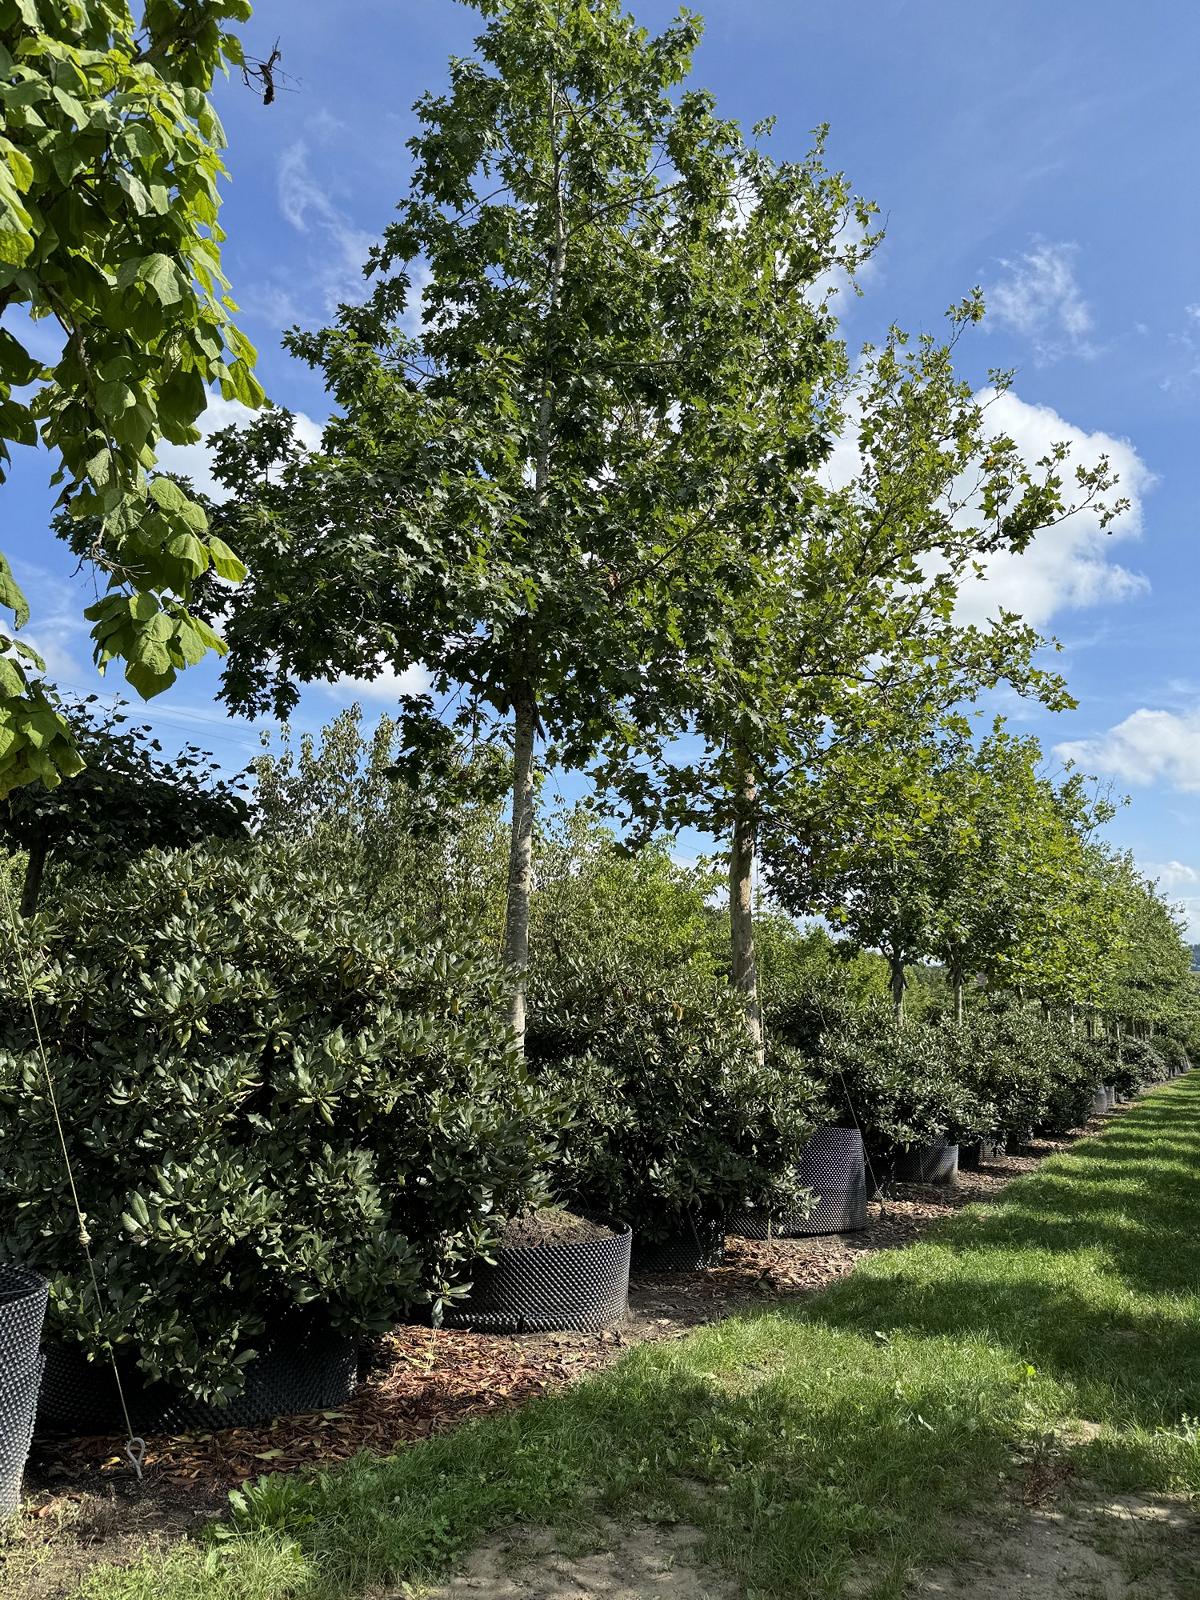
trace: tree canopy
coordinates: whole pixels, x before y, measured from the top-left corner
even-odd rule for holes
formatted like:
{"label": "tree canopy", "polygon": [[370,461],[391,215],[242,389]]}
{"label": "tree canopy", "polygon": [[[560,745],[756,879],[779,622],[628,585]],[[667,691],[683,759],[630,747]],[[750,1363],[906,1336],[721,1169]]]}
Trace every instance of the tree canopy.
{"label": "tree canopy", "polygon": [[[121,660],[128,682],[145,697],[171,685],[179,670],[224,647],[216,633],[189,605],[196,580],[210,570],[234,580],[245,570],[233,552],[209,531],[203,510],[169,479],[148,480],[159,442],[193,443],[210,384],[252,407],[263,395],[252,373],[255,350],[235,325],[221,265],[218,186],[224,135],[208,96],[215,72],[243,57],[233,25],[250,17],[249,0],[148,0],[138,21],[124,0],[0,0],[0,463],[2,477],[12,443],[46,448],[61,506],[88,528],[73,540],[78,555],[97,572],[103,592],[87,610],[98,665]],[[82,757],[44,682],[37,653],[0,628],[0,794],[36,779],[49,786],[80,769]],[[0,604],[20,630],[30,610],[6,559],[0,554]],[[34,324],[50,326],[62,347],[53,361],[35,355]]]}
{"label": "tree canopy", "polygon": [[[686,82],[700,24],[688,16],[653,39],[611,0],[582,6],[509,0],[479,7],[491,19],[472,58],[452,62],[449,93],[419,101],[412,185],[369,268],[375,288],[366,306],[344,308],[333,328],[288,336],[289,348],[322,371],[339,411],[315,457],[297,449],[285,414],[221,441],[217,471],[236,496],[221,513],[252,574],[230,601],[225,699],[238,709],[289,709],[307,679],[424,667],[452,712],[439,719],[431,697],[407,696],[405,726],[409,770],[429,769],[455,740],[497,720],[508,725],[513,749],[513,838],[505,948],[515,976],[513,1024],[520,1035],[527,946],[536,745],[545,740],[558,761],[578,766],[608,737],[632,737],[629,704],[652,705],[651,688],[670,659],[710,647],[735,568],[700,459],[717,422],[740,471],[787,507],[800,472],[828,446],[808,393],[842,356],[813,284],[848,254],[841,231],[861,209],[815,153],[802,163],[775,163]],[[778,363],[770,398],[785,420],[762,452],[752,389],[731,379],[750,342],[758,375],[769,347]],[[420,309],[420,334],[404,333],[400,321]],[[418,298],[412,286],[417,262],[428,279]]]}

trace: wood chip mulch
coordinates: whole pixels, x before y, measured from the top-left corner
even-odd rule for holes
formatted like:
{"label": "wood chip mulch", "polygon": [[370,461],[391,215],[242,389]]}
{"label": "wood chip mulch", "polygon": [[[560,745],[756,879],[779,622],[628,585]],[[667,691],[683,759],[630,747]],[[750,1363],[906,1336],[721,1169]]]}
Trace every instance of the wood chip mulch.
{"label": "wood chip mulch", "polygon": [[[384,1454],[472,1418],[500,1411],[558,1389],[608,1365],[633,1343],[683,1338],[690,1329],[749,1308],[806,1298],[852,1270],[866,1255],[911,1244],[934,1223],[970,1203],[988,1199],[1066,1142],[1036,1144],[1033,1156],[1004,1158],[978,1172],[963,1172],[952,1190],[897,1184],[884,1200],[871,1203],[868,1227],[860,1233],[821,1238],[756,1242],[730,1238],[725,1264],[709,1272],[635,1277],[631,1286],[629,1319],[619,1328],[599,1336],[579,1334],[502,1336],[402,1326],[382,1342],[375,1365],[350,1403],[338,1410],[281,1418],[265,1426],[147,1440],[146,1482],[171,1499],[209,1503],[233,1486],[267,1472],[302,1470],[342,1461],[363,1450]],[[133,1475],[119,1438],[36,1441],[25,1481],[37,1504],[85,1489],[134,1490]]]}

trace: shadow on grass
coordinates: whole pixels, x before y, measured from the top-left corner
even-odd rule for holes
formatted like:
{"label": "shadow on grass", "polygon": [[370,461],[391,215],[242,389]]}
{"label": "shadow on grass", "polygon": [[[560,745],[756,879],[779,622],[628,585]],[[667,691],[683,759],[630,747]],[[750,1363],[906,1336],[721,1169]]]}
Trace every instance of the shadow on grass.
{"label": "shadow on grass", "polygon": [[[861,1600],[898,1600],[911,1570],[948,1554],[943,1528],[994,1493],[998,1479],[1021,1469],[1020,1450],[1081,1417],[1105,1426],[1079,1448],[1082,1465],[1115,1488],[1200,1489],[1200,1445],[1184,1413],[1200,1414],[1200,1191],[1188,1175],[1200,1145],[1200,1082],[1186,1081],[1126,1113],[1118,1124],[1013,1185],[993,1208],[959,1213],[918,1246],[876,1256],[815,1301],[787,1309],[746,1313],[669,1345],[641,1346],[608,1372],[510,1414],[474,1423],[381,1461],[365,1458],[309,1479],[270,1478],[248,1491],[238,1518],[238,1558],[286,1547],[298,1558],[284,1588],[247,1590],[248,1600],[321,1599],[434,1578],[478,1538],[515,1522],[568,1526],[607,1511],[693,1521],[705,1530],[707,1555],[762,1595],[838,1597],[850,1583]],[[171,1588],[134,1587],[138,1573],[89,1591],[94,1600],[174,1600]],[[186,1600],[241,1600],[241,1592],[197,1587]]]}

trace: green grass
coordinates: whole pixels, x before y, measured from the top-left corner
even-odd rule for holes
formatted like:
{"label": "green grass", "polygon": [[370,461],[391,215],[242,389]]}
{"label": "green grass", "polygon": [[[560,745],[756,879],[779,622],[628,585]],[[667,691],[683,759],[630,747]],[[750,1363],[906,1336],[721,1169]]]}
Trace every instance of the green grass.
{"label": "green grass", "polygon": [[1200,1362],[1200,1074],[1158,1091],[1108,1128],[1009,1188],[996,1206],[965,1210],[912,1248],[878,1255],[803,1309],[739,1316],[669,1346],[641,1346],[609,1371],[567,1391],[378,1460],[366,1458],[309,1479],[267,1479],[251,1494],[222,1543],[95,1574],[83,1593],[92,1600],[328,1600],[437,1577],[485,1533],[519,1521],[577,1529],[599,1515],[692,1521],[705,1530],[702,1554],[760,1596],[837,1597],[849,1581],[860,1600],[895,1600],[914,1569],[950,1553],[956,1518],[995,1502],[1000,1481],[1046,1451],[1070,1453],[1079,1471],[1109,1490],[1200,1491]]}

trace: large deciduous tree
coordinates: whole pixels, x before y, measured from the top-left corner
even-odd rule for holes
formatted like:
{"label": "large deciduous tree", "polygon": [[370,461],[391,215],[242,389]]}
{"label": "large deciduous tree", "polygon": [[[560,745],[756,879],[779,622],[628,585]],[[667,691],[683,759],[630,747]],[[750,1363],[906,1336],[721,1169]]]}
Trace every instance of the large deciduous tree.
{"label": "large deciduous tree", "polygon": [[999,718],[988,735],[975,741],[969,719],[953,715],[908,744],[873,740],[829,751],[819,794],[810,799],[810,833],[774,839],[768,857],[772,884],[786,905],[826,915],[861,947],[879,949],[888,961],[895,1014],[903,1017],[907,969],[920,961],[940,963],[953,993],[956,1019],[963,1021],[965,988],[973,978],[1024,992],[1048,1004],[1074,993],[1088,961],[1081,912],[1091,835],[1112,809],[1080,773],[1068,773],[1057,783],[1044,770],[1037,740],[1008,734]]}
{"label": "large deciduous tree", "polygon": [[[237,708],[287,710],[306,679],[423,667],[453,710],[439,719],[430,696],[404,699],[409,770],[436,763],[449,741],[497,719],[507,724],[513,753],[511,851],[504,951],[514,975],[512,1026],[523,1036],[536,777],[543,742],[554,760],[577,767],[606,739],[641,740],[627,713],[632,701],[654,718],[655,686],[717,641],[731,585],[743,581],[730,542],[776,538],[776,521],[731,520],[712,494],[711,440],[720,435],[735,478],[787,520],[799,475],[819,458],[829,432],[813,396],[842,356],[814,283],[849,254],[842,230],[857,210],[841,180],[824,172],[818,151],[801,163],[775,163],[685,83],[700,25],[689,16],[652,39],[612,0],[476,0],[490,21],[472,58],[453,62],[449,93],[419,101],[412,185],[369,269],[375,288],[366,306],[344,308],[333,328],[289,337],[290,348],[322,370],[339,411],[315,456],[296,449],[285,414],[221,441],[217,468],[235,496],[222,513],[251,569],[250,582],[230,598],[225,698]],[[754,407],[761,402],[777,418],[768,452]],[[756,382],[733,382],[743,360]],[[763,384],[769,348],[777,366]]]}
{"label": "large deciduous tree", "polygon": [[[1039,531],[1103,494],[1111,482],[1106,463],[1076,470],[1075,494],[1064,493],[1065,446],[1032,464],[988,424],[988,405],[954,371],[958,336],[983,314],[978,295],[952,310],[950,339],[910,339],[897,329],[829,394],[827,420],[843,432],[839,462],[853,457],[853,471],[818,475],[799,465],[781,511],[777,484],[760,485],[751,458],[740,458],[722,431],[740,425],[736,407],[719,417],[706,442],[704,488],[712,518],[737,532],[729,539],[724,608],[703,648],[677,654],[673,682],[665,673],[651,686],[668,711],[657,718],[666,730],[648,763],[640,752],[615,748],[600,776],[649,827],[691,825],[729,840],[732,980],[744,996],[749,1029],[762,1048],[752,909],[752,872],[761,837],[770,835],[793,877],[780,889],[797,910],[814,911],[797,891],[795,840],[817,843],[818,828],[845,820],[824,816],[831,791],[821,776],[844,748],[906,744],[955,704],[1004,679],[1057,705],[1065,700],[1061,682],[1032,664],[1039,639],[1018,617],[1003,613],[988,627],[961,626],[954,613],[960,587],[997,551],[1021,551]],[[771,352],[762,350],[758,373],[742,375],[742,393],[772,392]],[[771,452],[775,419],[766,411],[758,436],[759,450]],[[763,527],[777,530],[768,548],[758,534]]]}
{"label": "large deciduous tree", "polygon": [[[251,370],[255,351],[233,323],[221,269],[218,212],[223,132],[207,96],[215,71],[243,58],[231,25],[250,16],[248,0],[147,0],[139,23],[123,0],[0,0],[0,477],[13,442],[47,448],[61,504],[89,527],[75,549],[99,574],[105,592],[88,609],[98,664],[121,659],[132,687],[146,697],[167,687],[180,669],[223,645],[189,604],[195,580],[211,568],[230,579],[243,571],[234,554],[208,531],[203,511],[170,481],[147,481],[158,442],[192,443],[210,383],[251,406],[263,398]],[[49,787],[80,768],[81,757],[50,693],[27,669],[43,670],[37,654],[0,627],[0,794],[38,778]],[[23,627],[30,611],[6,560],[0,555],[0,605]],[[29,330],[45,322],[62,346],[57,358],[44,361]]]}

